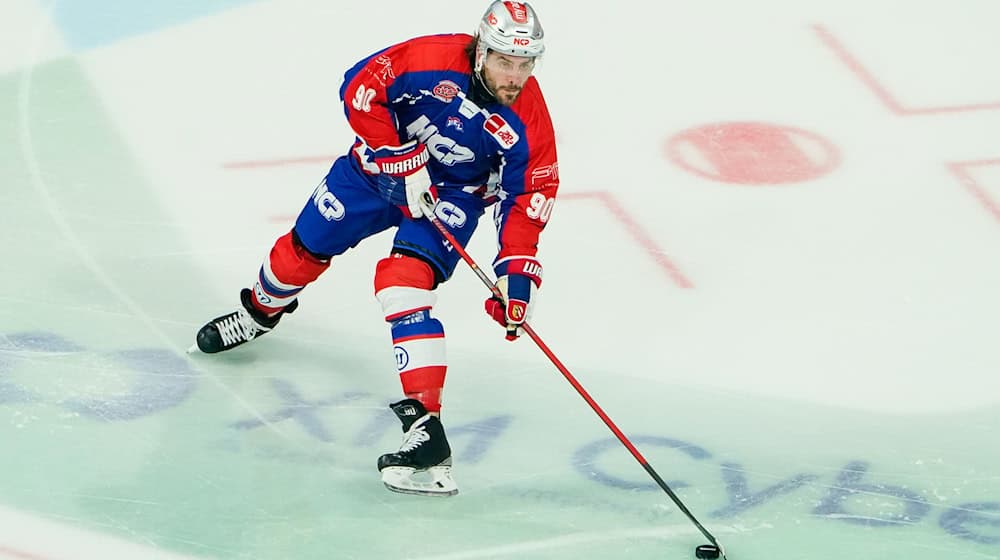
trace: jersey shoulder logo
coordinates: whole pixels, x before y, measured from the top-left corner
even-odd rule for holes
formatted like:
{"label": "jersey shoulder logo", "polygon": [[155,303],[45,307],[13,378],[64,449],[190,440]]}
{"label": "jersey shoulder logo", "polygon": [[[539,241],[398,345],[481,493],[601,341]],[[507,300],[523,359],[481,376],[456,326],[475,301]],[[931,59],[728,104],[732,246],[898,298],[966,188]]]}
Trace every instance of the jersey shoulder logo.
{"label": "jersey shoulder logo", "polygon": [[367,68],[368,72],[373,75],[382,87],[386,87],[390,82],[395,80],[396,76],[392,64],[391,58],[387,55],[380,55],[374,59],[372,63]]}
{"label": "jersey shoulder logo", "polygon": [[483,126],[504,148],[511,149],[519,140],[519,136],[514,130],[512,126],[502,117],[498,114],[492,113],[486,120]]}
{"label": "jersey shoulder logo", "polygon": [[550,165],[540,166],[531,170],[531,184],[533,188],[542,188],[554,182],[558,181],[559,177],[558,172],[558,163],[554,163]]}

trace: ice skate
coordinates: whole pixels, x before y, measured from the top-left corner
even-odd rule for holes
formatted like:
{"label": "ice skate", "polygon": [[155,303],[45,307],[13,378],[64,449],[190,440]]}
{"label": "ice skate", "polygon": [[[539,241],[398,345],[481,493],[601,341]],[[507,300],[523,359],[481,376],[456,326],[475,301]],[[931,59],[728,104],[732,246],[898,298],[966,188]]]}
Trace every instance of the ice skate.
{"label": "ice skate", "polygon": [[297,307],[299,301],[295,300],[275,316],[269,317],[257,310],[253,305],[252,301],[253,295],[250,289],[245,288],[240,292],[242,307],[228,314],[215,318],[200,329],[196,337],[196,345],[192,346],[189,352],[197,350],[206,353],[215,353],[229,350],[259,337],[273,329],[278,323],[283,314],[293,312]]}
{"label": "ice skate", "polygon": [[404,433],[403,442],[398,451],[382,455],[378,460],[378,466],[384,484],[389,490],[401,493],[440,497],[451,496],[458,493],[458,488],[451,475],[451,451],[439,418],[428,414],[423,405],[415,399],[405,399],[389,406],[401,421]]}

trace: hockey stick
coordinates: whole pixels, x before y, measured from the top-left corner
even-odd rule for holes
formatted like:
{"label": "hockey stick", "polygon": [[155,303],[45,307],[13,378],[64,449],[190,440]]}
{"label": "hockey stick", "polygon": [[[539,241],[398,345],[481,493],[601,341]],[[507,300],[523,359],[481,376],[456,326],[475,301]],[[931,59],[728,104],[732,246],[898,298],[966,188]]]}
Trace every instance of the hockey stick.
{"label": "hockey stick", "polygon": [[[704,527],[670,487],[653,468],[650,464],[573,375],[544,342],[529,324],[523,323],[521,328],[547,357],[618,439],[622,443],[656,483],[711,544],[697,547],[695,555],[699,558],[716,558],[721,557],[726,560],[725,551],[715,536]],[[436,204],[430,193],[424,193],[420,200],[422,210],[428,219],[492,293],[494,297],[502,301],[503,295],[497,286],[482,270],[463,247],[440,221],[434,213]]]}

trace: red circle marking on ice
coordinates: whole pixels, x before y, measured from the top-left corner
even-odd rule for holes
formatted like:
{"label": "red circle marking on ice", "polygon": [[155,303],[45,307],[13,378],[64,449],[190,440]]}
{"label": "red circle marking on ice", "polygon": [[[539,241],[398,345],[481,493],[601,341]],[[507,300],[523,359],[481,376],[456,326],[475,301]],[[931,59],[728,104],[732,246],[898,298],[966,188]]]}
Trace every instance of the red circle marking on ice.
{"label": "red circle marking on ice", "polygon": [[814,133],[792,127],[752,122],[727,122],[706,125],[686,130],[671,138],[667,145],[667,155],[677,165],[691,172],[713,180],[732,183],[770,185],[806,181],[826,174],[836,167],[840,159],[838,150],[830,141]]}

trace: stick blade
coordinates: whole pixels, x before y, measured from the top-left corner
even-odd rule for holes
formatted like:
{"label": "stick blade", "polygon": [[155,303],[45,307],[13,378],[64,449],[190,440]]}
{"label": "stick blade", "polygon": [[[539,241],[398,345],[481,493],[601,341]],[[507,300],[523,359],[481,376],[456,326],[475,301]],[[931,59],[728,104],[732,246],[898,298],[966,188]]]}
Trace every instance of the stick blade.
{"label": "stick blade", "polygon": [[695,553],[696,558],[704,560],[714,560],[720,558],[721,551],[718,546],[710,544],[701,545],[696,548]]}

